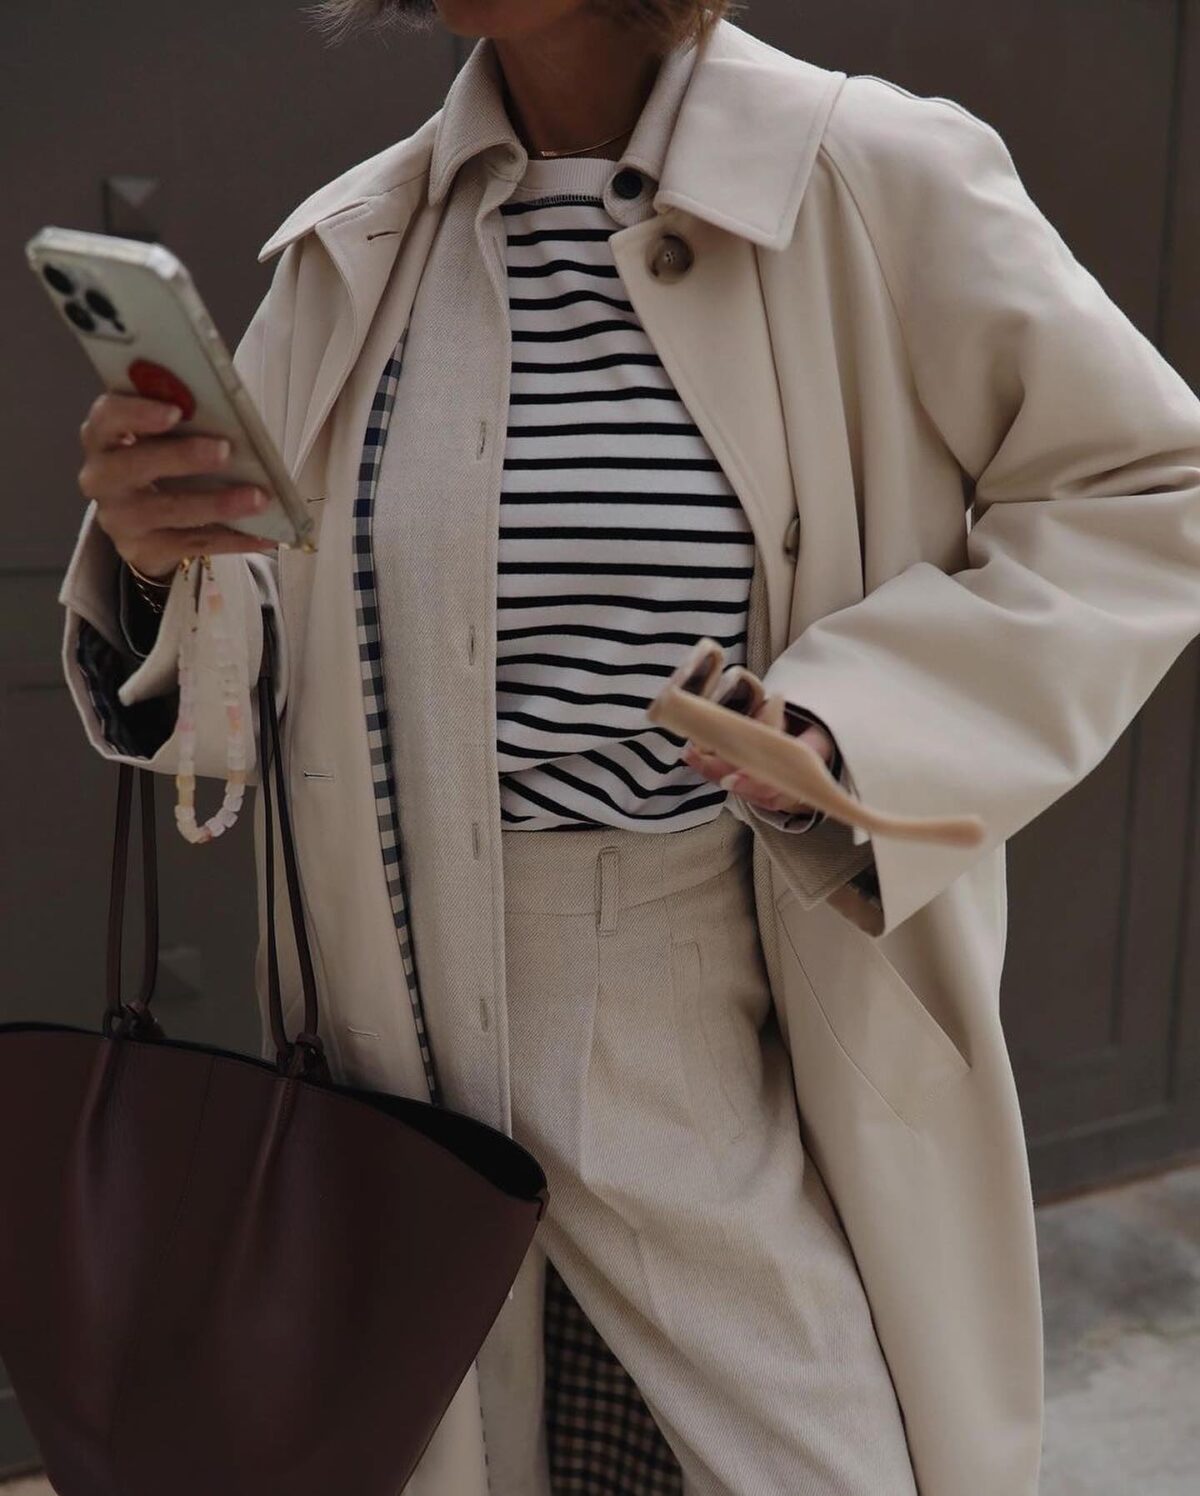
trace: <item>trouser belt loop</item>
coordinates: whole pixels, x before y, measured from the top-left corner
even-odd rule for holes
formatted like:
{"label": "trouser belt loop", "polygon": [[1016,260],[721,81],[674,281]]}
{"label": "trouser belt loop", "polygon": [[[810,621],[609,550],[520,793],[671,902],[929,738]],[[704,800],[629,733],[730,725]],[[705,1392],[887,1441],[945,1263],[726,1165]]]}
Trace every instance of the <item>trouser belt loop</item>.
{"label": "trouser belt loop", "polygon": [[597,860],[597,893],[598,927],[600,933],[613,933],[617,928],[618,894],[618,873],[619,853],[616,847],[600,849]]}

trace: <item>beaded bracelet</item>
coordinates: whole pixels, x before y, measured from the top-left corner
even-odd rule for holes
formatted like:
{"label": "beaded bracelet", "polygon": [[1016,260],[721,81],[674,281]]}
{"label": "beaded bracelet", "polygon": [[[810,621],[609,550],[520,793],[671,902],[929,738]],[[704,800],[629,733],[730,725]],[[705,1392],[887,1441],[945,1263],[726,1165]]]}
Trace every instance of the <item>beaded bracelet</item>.
{"label": "beaded bracelet", "polygon": [[[195,845],[213,840],[235,823],[244,798],[246,783],[246,744],[241,704],[241,677],[226,625],[225,600],[214,575],[209,556],[202,556],[194,609],[181,639],[178,667],[179,691],[179,767],[176,775],[177,799],[175,818],[181,835]],[[210,623],[216,647],[226,722],[226,783],[223,801],[218,811],[202,825],[197,825],[195,814],[195,672],[196,638],[202,604]],[[188,577],[192,558],[185,558],[181,568]]]}

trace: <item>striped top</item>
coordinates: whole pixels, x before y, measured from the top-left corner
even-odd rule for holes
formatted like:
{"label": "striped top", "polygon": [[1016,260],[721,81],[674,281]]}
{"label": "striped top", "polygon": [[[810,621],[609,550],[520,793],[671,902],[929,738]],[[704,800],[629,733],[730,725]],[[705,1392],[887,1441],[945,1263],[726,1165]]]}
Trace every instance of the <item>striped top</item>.
{"label": "striped top", "polygon": [[601,193],[618,164],[598,156],[529,161],[523,178],[503,206],[513,355],[500,510],[497,621],[497,743],[502,823],[507,830],[606,825],[657,831],[685,829],[715,818],[728,794],[680,761],[684,740],[646,722],[645,708],[697,639],[707,634],[723,643],[729,665],[745,663],[747,613],[753,565],[753,534],[738,499],[664,369],[626,296],[607,241],[620,228],[604,206]]}

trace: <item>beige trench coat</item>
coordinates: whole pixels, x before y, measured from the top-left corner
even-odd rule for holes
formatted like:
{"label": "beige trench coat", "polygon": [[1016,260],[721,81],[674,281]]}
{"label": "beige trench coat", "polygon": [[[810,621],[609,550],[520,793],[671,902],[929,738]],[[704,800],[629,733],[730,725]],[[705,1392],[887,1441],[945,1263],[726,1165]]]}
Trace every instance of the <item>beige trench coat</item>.
{"label": "beige trench coat", "polygon": [[[898,813],[980,812],[989,833],[981,851],[882,840],[864,845],[833,823],[793,837],[754,820],[757,909],[777,1007],[791,1046],[801,1129],[851,1240],[902,1407],[921,1496],[1028,1496],[1037,1490],[1043,1392],[1041,1322],[1032,1206],[1022,1123],[997,1005],[1006,926],[1004,843],[1100,762],[1200,626],[1200,402],[1081,265],[1025,192],[1000,136],[958,104],[796,60],[723,21],[695,66],[649,218],[610,240],[629,299],[687,406],[742,500],[760,548],[766,681],[831,725],[862,798]],[[261,594],[281,608],[287,657],[278,688],[307,913],[315,942],[326,1042],[339,1073],[363,1085],[423,1096],[423,1080],[379,851],[351,596],[350,511],[362,434],[380,363],[360,358],[385,284],[400,310],[411,303],[439,224],[466,268],[452,350],[467,407],[409,412],[413,494],[438,493],[436,463],[460,462],[464,501],[431,503],[403,533],[396,575],[421,574],[396,612],[406,657],[390,700],[418,964],[447,1101],[501,1127],[507,1123],[500,828],[494,754],[494,562],[507,359],[469,211],[429,190],[441,110],[416,132],[303,203],[262,250],[280,257],[272,287],[238,351],[238,361],[321,524],[318,552],[215,562],[244,626],[249,679],[259,668]],[[64,666],[92,746],[113,760],[72,659],[80,616],[112,635],[113,554],[89,511],[64,584]],[[473,1366],[409,1488],[417,1496],[486,1496],[477,1367]],[[177,581],[157,648],[122,688],[129,702],[170,686],[184,593]],[[207,674],[201,679],[201,770],[219,776],[224,756],[217,696]],[[687,241],[693,263],[673,279],[654,274],[655,248],[667,232]],[[522,164],[497,146],[484,173],[485,208]],[[874,853],[883,915],[845,885]],[[144,764],[172,773],[176,737]],[[284,972],[293,1024],[299,990],[291,963]],[[799,553],[784,538],[799,513]]]}

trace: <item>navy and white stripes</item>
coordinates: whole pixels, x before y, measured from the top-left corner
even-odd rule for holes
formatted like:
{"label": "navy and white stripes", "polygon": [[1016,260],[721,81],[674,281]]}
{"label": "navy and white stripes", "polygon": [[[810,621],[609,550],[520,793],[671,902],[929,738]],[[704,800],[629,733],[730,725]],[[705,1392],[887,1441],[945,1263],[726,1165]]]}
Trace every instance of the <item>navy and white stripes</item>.
{"label": "navy and white stripes", "polygon": [[602,198],[616,164],[598,156],[529,162],[523,180],[500,209],[505,227],[512,351],[508,425],[501,494],[497,591],[497,746],[502,824],[518,831],[599,824],[662,832],[697,825],[716,817],[728,794],[680,761],[683,740],[646,722],[646,707],[698,637],[713,636],[726,646],[728,664],[745,663],[747,610],[754,555],[753,535],[736,494],[677,393],[625,294],[607,240],[617,227]]}

